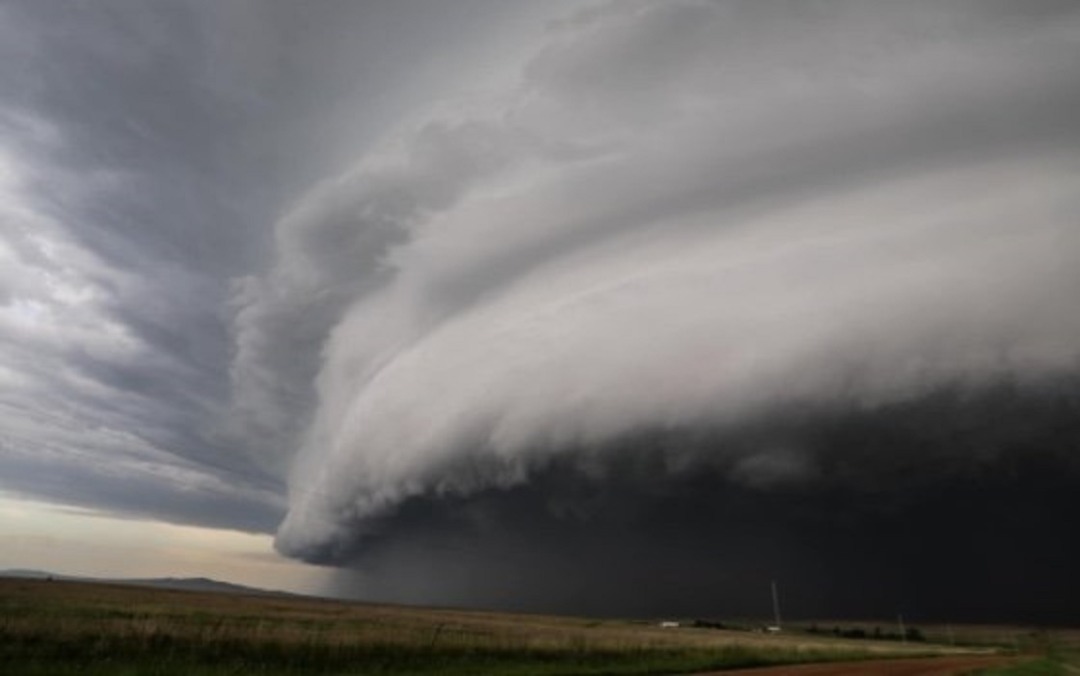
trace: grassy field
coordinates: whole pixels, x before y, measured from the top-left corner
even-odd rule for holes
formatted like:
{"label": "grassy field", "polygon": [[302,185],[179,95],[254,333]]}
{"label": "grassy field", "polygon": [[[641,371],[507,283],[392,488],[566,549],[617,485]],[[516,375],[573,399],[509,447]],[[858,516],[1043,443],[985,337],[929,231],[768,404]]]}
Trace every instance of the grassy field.
{"label": "grassy field", "polygon": [[[1022,659],[1017,664],[979,671],[971,676],[1063,676],[1080,675],[1080,629],[1068,628],[1038,628],[1003,625],[928,624],[919,626],[920,633],[929,642],[977,649],[982,648],[997,650],[1004,654],[1021,655]],[[885,631],[897,632],[896,628],[872,621],[795,623],[793,629],[804,630],[812,626],[819,628],[838,628],[842,631],[862,630],[869,635],[879,628]]]}
{"label": "grassy field", "polygon": [[267,674],[667,674],[785,663],[948,652],[952,648],[841,640],[793,634],[778,636],[694,628],[664,629],[652,623],[362,604],[299,597],[214,594],[74,582],[0,579],[0,673],[13,675],[175,675]]}
{"label": "grassy field", "polygon": [[1014,632],[1011,640],[1021,653],[1032,657],[1010,667],[1003,667],[980,672],[979,676],[1067,676],[1080,674],[1080,630],[1060,630],[1024,631]]}

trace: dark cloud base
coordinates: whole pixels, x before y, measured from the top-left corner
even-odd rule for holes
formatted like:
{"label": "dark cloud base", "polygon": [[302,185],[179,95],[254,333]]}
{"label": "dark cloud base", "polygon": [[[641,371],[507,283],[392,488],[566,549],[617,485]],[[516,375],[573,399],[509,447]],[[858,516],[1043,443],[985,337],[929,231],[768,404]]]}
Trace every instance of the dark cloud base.
{"label": "dark cloud base", "polygon": [[[914,621],[1018,621],[1060,624],[1080,623],[1080,543],[1074,525],[1080,510],[1080,460],[1075,453],[1080,434],[1080,380],[1073,378],[1037,388],[1005,384],[976,392],[948,389],[910,403],[845,412],[792,411],[734,431],[646,434],[594,455],[606,459],[589,466],[561,461],[542,470],[526,485],[469,496],[410,500],[374,535],[365,540],[333,582],[333,592],[373,599],[609,615],[662,616],[769,617],[769,580],[779,580],[785,613],[792,618],[888,618],[900,613]],[[796,477],[748,478],[732,468],[751,448],[793,448],[814,460]]]}

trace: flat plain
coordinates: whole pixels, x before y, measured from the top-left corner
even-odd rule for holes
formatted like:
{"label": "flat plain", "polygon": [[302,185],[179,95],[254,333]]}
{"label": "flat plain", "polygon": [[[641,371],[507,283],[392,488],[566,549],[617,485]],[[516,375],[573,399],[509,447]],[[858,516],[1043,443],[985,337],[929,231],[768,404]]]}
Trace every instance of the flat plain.
{"label": "flat plain", "polygon": [[797,631],[775,634],[690,627],[662,628],[654,621],[613,620],[369,604],[295,596],[208,593],[82,582],[0,579],[0,674],[63,676],[67,674],[114,675],[328,674],[674,674],[791,664],[924,656],[990,654],[996,639],[979,648],[936,644],[846,639]]}

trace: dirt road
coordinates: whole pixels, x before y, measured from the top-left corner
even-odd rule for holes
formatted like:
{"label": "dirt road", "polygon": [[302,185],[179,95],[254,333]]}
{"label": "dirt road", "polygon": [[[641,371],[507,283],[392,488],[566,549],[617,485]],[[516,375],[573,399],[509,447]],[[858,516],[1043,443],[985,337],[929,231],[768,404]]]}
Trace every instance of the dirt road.
{"label": "dirt road", "polygon": [[716,672],[711,672],[697,676],[955,676],[971,673],[979,669],[1003,665],[1017,660],[1012,657],[990,656],[951,656],[945,657],[896,659],[841,663],[801,665]]}

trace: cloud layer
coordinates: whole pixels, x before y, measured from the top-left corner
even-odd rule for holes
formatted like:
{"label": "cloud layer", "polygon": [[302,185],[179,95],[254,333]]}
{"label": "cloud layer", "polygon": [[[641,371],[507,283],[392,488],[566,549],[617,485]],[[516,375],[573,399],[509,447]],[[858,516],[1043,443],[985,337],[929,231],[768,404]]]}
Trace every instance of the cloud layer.
{"label": "cloud layer", "polygon": [[[899,3],[670,0],[536,3],[494,0],[296,3],[194,0],[139,5],[107,0],[84,6],[18,0],[0,5],[0,490],[133,516],[277,534],[278,549],[303,560],[346,566],[334,590],[372,598],[614,612],[696,612],[725,603],[753,614],[759,588],[778,575],[807,613],[882,613],[903,597],[943,616],[960,607],[981,618],[979,587],[998,587],[1001,614],[1039,615],[1032,598],[1069,598],[1080,547],[1068,536],[1080,474],[1071,450],[1080,413],[1080,227],[1080,16],[1071,2],[1038,1]],[[918,553],[939,551],[953,586]],[[1032,552],[1051,539],[1059,548],[1020,559],[992,551]]]}
{"label": "cloud layer", "polygon": [[[338,560],[409,499],[513,487],[552,462],[624,453],[614,441],[657,430],[722,428],[795,407],[865,409],[911,401],[946,386],[985,387],[1009,378],[1030,383],[1077,369],[1080,324],[1071,302],[1078,289],[1076,76],[1073,19],[939,7],[920,13],[829,5],[788,12],[746,3],[677,2],[604,4],[555,24],[512,90],[494,102],[439,113],[309,196],[278,227],[279,266],[265,288],[249,296],[247,310],[296,327],[270,332],[267,321],[249,323],[249,339],[295,340],[314,326],[327,333],[312,424],[293,466],[289,513],[277,536],[282,551],[315,560]],[[751,484],[807,473],[814,461],[791,451],[719,448],[710,453],[737,454],[733,472]]]}
{"label": "cloud layer", "polygon": [[[139,5],[108,0],[89,6],[16,0],[0,6],[0,489],[52,501],[118,512],[124,515],[271,532],[284,513],[284,467],[294,446],[292,436],[274,437],[263,417],[249,415],[250,404],[274,398],[233,359],[261,349],[240,339],[245,318],[236,316],[247,276],[266,267],[274,251],[273,224],[278,214],[318,177],[340,165],[339,155],[360,152],[393,116],[422,97],[443,91],[431,83],[469,60],[435,58],[451,35],[466,36],[473,29],[494,34],[512,24],[494,2],[467,0],[462,15],[412,1],[385,6],[328,0],[298,12],[291,2],[221,2],[197,0]],[[315,325],[302,353],[273,353],[277,374],[292,360],[317,364],[322,329]],[[272,427],[299,431],[308,402],[299,396],[276,412]],[[380,103],[357,117],[354,104],[373,98]],[[393,69],[376,65],[392,58]]]}

